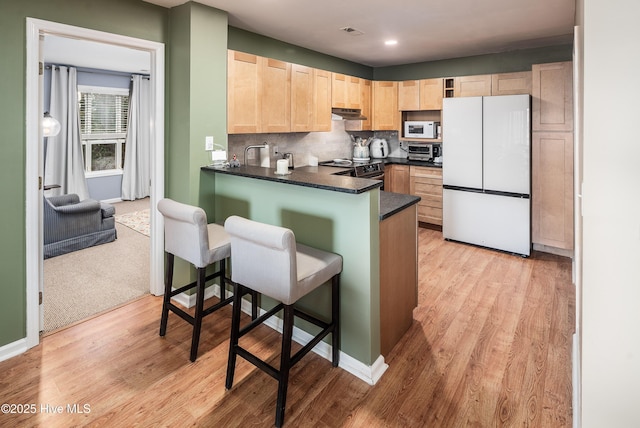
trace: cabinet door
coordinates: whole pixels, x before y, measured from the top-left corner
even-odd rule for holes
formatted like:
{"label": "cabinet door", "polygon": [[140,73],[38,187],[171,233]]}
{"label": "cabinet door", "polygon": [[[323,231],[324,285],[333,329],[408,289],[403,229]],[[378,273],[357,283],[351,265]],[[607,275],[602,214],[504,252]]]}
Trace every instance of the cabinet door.
{"label": "cabinet door", "polygon": [[572,62],[557,62],[559,63],[537,64],[532,65],[532,131],[573,131],[573,97]]}
{"label": "cabinet door", "polygon": [[364,79],[359,79],[361,113],[368,119],[364,120],[349,120],[345,121],[345,131],[355,131],[372,130],[372,81]]}
{"label": "cabinet door", "polygon": [[291,132],[308,132],[313,130],[314,122],[314,72],[313,68],[292,64],[291,69]]}
{"label": "cabinet door", "polygon": [[332,73],[332,101],[331,106],[337,108],[347,108],[347,76],[343,74],[336,73]]}
{"label": "cabinet door", "polygon": [[362,114],[368,119],[361,121],[361,130],[372,130],[372,81],[364,79],[360,79],[361,101],[361,108]]}
{"label": "cabinet door", "polygon": [[492,82],[491,89],[492,95],[506,95],[527,94],[531,94],[532,80],[532,74],[529,70],[525,72],[501,73],[492,75]]}
{"label": "cabinet door", "polygon": [[458,97],[483,96],[491,96],[491,91],[492,75],[478,75],[476,76],[463,76],[455,78],[455,96]]}
{"label": "cabinet door", "polygon": [[392,164],[385,167],[384,186],[384,190],[390,192],[408,194],[410,193],[410,185],[409,166],[403,165]]}
{"label": "cabinet door", "polygon": [[424,79],[420,80],[420,89],[419,93],[420,97],[420,110],[442,110],[443,88],[443,78],[435,78],[433,79]]}
{"label": "cabinet door", "polygon": [[332,97],[331,84],[331,73],[327,71],[315,69],[314,72],[314,108],[315,114],[313,115],[314,123],[313,130],[326,132],[331,131],[331,101]]}
{"label": "cabinet door", "polygon": [[392,130],[397,131],[399,127],[399,113],[397,101],[398,86],[396,81],[375,81],[373,85],[373,130]]}
{"label": "cabinet door", "polygon": [[573,132],[533,132],[532,147],[532,243],[570,250],[573,248]]}
{"label": "cabinet door", "polygon": [[247,133],[255,133],[259,132],[261,119],[260,86],[260,65],[258,56],[235,51],[229,49],[228,54],[228,123],[227,125],[229,134]]}
{"label": "cabinet door", "polygon": [[347,76],[347,98],[346,102],[347,108],[356,109],[361,109],[360,78],[352,76]]}
{"label": "cabinet door", "polygon": [[290,92],[291,78],[291,64],[289,63],[268,58],[261,58],[262,62],[261,81],[261,133],[290,132],[291,98]]}
{"label": "cabinet door", "polygon": [[420,80],[409,80],[398,82],[398,109],[402,111],[411,111],[420,110]]}

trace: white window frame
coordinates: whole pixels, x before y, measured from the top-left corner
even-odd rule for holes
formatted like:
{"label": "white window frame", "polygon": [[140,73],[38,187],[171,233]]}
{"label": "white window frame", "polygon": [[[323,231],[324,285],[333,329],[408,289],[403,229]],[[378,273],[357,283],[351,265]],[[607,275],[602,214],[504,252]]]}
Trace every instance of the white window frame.
{"label": "white window frame", "polygon": [[[114,169],[91,171],[91,145],[96,144],[116,144],[116,165],[123,165],[123,145],[126,141],[126,131],[122,133],[104,134],[82,134],[80,135],[84,150],[84,171],[87,178],[119,175],[123,175],[123,169],[119,167]],[[130,96],[130,89],[120,88],[83,85],[78,85],[78,98],[79,102],[83,93],[93,93],[115,95]]]}

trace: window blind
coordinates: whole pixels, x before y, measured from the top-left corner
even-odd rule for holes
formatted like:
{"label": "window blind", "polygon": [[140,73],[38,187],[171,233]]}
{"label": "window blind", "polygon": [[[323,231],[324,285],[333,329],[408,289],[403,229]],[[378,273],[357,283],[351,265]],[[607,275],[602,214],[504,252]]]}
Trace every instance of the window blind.
{"label": "window blind", "polygon": [[128,91],[111,88],[103,88],[79,87],[80,132],[83,138],[91,138],[118,137],[124,138],[127,129],[129,106],[129,95]]}

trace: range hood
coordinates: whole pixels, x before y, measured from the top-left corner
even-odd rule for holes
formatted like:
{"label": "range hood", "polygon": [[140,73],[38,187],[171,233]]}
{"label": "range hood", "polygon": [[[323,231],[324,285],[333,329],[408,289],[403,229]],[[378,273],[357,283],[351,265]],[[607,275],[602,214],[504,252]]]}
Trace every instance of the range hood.
{"label": "range hood", "polygon": [[335,108],[332,108],[332,119],[337,116],[342,119],[347,120],[367,120],[367,117],[363,116],[360,109]]}

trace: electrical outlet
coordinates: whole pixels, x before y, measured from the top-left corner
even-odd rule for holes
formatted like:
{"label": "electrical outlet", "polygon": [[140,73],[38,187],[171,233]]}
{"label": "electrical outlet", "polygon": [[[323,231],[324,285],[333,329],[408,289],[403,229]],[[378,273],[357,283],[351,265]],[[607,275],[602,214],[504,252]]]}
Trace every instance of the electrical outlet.
{"label": "electrical outlet", "polygon": [[206,136],[205,139],[205,150],[208,151],[213,151],[214,149],[214,137],[212,136]]}

